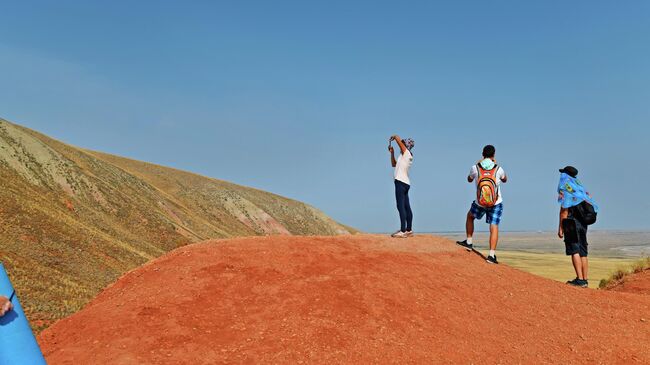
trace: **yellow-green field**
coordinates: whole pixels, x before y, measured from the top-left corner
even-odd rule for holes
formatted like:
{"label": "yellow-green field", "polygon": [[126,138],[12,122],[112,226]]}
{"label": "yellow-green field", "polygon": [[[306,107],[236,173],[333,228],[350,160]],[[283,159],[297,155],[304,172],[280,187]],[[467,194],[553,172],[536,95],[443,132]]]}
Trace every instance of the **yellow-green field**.
{"label": "yellow-green field", "polygon": [[[534,253],[514,251],[499,251],[498,256],[500,263],[547,278],[563,282],[574,278],[575,274],[569,257],[561,254],[545,253]],[[592,288],[597,288],[601,280],[609,277],[616,269],[628,267],[637,260],[633,258],[627,259],[619,258],[589,257],[589,286]]]}

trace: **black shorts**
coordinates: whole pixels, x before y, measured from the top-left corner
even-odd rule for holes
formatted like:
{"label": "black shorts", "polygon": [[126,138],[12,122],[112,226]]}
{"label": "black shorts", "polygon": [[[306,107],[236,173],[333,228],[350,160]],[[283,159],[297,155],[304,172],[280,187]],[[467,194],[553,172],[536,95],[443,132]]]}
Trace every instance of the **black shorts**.
{"label": "black shorts", "polygon": [[571,256],[577,254],[581,257],[588,257],[587,227],[576,219],[570,218],[563,220],[563,226],[566,255]]}

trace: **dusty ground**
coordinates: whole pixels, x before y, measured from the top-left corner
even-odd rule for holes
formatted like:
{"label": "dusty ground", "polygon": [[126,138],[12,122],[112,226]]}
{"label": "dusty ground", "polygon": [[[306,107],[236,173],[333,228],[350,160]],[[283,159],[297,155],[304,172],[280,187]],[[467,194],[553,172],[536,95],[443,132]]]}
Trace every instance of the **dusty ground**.
{"label": "dusty ground", "polygon": [[317,363],[321,364],[422,363],[486,364],[593,363],[613,364],[650,363],[650,296],[575,288],[500,265],[488,265],[477,255],[458,248],[450,241],[429,236],[400,240],[377,236],[329,237],[277,237],[213,241],[181,248],[126,275],[78,313],[53,325],[38,338],[50,364],[124,364]]}

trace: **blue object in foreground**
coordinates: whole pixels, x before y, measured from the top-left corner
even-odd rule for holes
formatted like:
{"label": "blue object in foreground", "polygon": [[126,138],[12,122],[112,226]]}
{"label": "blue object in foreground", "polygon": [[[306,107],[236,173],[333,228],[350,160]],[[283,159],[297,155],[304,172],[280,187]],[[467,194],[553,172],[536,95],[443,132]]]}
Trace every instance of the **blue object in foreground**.
{"label": "blue object in foreground", "polygon": [[13,309],[0,318],[0,365],[46,365],[46,362],[38,345],[12,285],[2,264],[0,264],[0,295],[7,297],[12,299]]}

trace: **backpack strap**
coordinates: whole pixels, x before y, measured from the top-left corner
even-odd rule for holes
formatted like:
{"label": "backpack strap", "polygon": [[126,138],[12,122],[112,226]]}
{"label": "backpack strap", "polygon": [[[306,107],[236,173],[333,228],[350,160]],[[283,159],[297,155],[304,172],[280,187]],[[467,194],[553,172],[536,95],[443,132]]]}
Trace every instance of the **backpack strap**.
{"label": "backpack strap", "polygon": [[486,171],[481,167],[480,163],[476,165],[477,169],[477,175],[478,175],[477,177],[479,180],[482,174],[482,171]]}
{"label": "backpack strap", "polygon": [[496,184],[497,190],[497,197],[500,193],[500,182],[498,177],[498,173],[500,166],[496,164],[495,165],[493,169],[494,169],[494,179]]}

